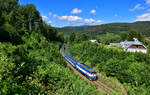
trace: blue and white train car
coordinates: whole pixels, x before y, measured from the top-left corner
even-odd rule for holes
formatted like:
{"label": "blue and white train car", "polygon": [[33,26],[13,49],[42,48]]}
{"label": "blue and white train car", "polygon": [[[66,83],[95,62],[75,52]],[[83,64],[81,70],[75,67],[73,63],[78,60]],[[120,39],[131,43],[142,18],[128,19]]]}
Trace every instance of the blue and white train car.
{"label": "blue and white train car", "polygon": [[75,68],[79,71],[89,79],[92,80],[96,80],[97,78],[97,73],[92,69],[86,65],[82,63],[79,62],[67,54],[64,49],[66,47],[63,45],[61,50],[62,54],[67,61]]}
{"label": "blue and white train car", "polygon": [[97,73],[92,69],[86,65],[82,63],[78,63],[76,66],[77,69],[89,79],[92,80],[96,80],[97,78]]}
{"label": "blue and white train car", "polygon": [[64,56],[67,61],[74,67],[76,67],[77,63],[75,59],[74,59],[66,53],[64,53]]}

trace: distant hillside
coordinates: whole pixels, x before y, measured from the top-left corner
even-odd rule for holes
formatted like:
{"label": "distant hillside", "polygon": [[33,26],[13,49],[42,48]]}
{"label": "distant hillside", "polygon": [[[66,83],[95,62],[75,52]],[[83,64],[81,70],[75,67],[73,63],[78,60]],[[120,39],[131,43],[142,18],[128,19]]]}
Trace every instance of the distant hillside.
{"label": "distant hillside", "polygon": [[130,30],[130,29],[134,29],[138,32],[140,32],[144,35],[146,36],[150,36],[150,21],[141,21],[143,22],[139,21],[141,22],[127,23],[113,23],[100,25],[92,26],[86,26],[70,27],[58,28],[56,29],[60,32],[63,32],[65,34],[70,34],[72,32],[80,33],[95,34],[95,35],[106,34],[107,32],[112,33],[118,34],[118,33]]}

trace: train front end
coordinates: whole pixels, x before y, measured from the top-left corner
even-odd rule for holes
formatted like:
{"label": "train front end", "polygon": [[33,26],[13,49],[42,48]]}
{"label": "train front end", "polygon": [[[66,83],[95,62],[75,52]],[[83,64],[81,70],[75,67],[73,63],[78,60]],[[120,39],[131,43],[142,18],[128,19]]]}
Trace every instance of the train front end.
{"label": "train front end", "polygon": [[95,71],[90,73],[92,74],[88,77],[90,81],[91,79],[92,81],[97,80],[97,74]]}

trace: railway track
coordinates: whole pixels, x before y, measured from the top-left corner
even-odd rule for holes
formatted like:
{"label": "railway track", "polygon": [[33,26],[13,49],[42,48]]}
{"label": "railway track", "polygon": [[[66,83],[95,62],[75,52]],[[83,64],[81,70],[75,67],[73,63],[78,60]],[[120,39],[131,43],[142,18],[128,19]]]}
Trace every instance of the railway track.
{"label": "railway track", "polygon": [[92,81],[97,85],[98,85],[99,88],[98,89],[99,91],[103,90],[104,91],[110,95],[112,95],[111,89],[109,88],[105,85],[99,81]]}
{"label": "railway track", "polygon": [[98,90],[101,91],[99,92],[104,91],[105,93],[109,93],[107,94],[112,95],[112,93],[111,89],[104,84],[97,80],[95,81],[91,81],[88,79],[77,70],[67,61],[66,60],[67,65],[75,72],[79,74],[82,78],[90,83],[94,84],[98,86]]}

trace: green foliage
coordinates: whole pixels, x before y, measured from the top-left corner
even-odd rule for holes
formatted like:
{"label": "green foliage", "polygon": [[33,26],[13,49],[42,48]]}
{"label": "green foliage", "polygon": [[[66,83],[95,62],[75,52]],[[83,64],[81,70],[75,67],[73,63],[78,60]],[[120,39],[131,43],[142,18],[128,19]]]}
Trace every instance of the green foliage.
{"label": "green foliage", "polygon": [[[127,86],[133,90],[133,92],[128,89],[127,90],[129,91],[130,95],[139,95],[143,94],[144,95],[148,95],[150,91],[148,88],[150,87],[150,63],[150,55],[148,54],[138,53],[134,53],[126,52],[122,50],[115,48],[117,49],[110,48],[103,45],[100,45],[92,43],[87,43],[83,44],[69,44],[66,46],[67,50],[73,57],[78,57],[79,60],[85,63],[91,67],[96,68],[99,72],[103,72],[104,73],[108,76],[116,77],[121,83],[132,84]],[[135,88],[132,88],[133,87]]]}
{"label": "green foliage", "polygon": [[3,20],[5,20],[2,14],[2,11],[0,9],[0,26],[2,26],[3,25],[5,21]]}
{"label": "green foliage", "polygon": [[56,41],[57,39],[57,32],[55,28],[53,28],[50,26],[44,23],[43,27],[43,31],[45,31],[41,33],[50,41]]}
{"label": "green foliage", "polygon": [[99,42],[107,45],[111,43],[118,43],[122,41],[128,40],[130,41],[135,40],[132,38],[136,38],[145,44],[148,45],[149,43],[141,33],[134,30],[130,30],[126,32],[117,33],[119,34],[114,33],[110,33],[108,32],[104,34],[100,35],[91,35],[83,33],[81,34],[73,32],[69,35],[69,41],[72,42],[80,43],[81,41],[85,41],[89,40],[94,39],[98,40]]}
{"label": "green foliage", "polygon": [[18,6],[18,0],[1,0],[0,3],[0,9],[3,11],[8,13],[12,11],[13,10],[14,11]]}
{"label": "green foliage", "polygon": [[73,31],[70,35],[69,40],[70,42],[74,42],[76,36],[74,32]]}
{"label": "green foliage", "polygon": [[68,41],[69,42],[73,43],[73,42],[77,43],[81,43],[81,41],[87,41],[93,38],[95,38],[95,36],[91,36],[87,34],[80,34],[72,32],[69,36]]}
{"label": "green foliage", "polygon": [[116,35],[112,33],[107,33],[107,34],[100,36],[97,38],[101,43],[106,44],[112,43],[116,43],[121,41],[121,37],[118,35]]}
{"label": "green foliage", "polygon": [[64,95],[68,94],[68,95],[72,94],[75,95],[79,93],[82,95],[88,94],[90,95],[97,94],[97,87],[88,83],[83,80],[78,76],[74,74],[72,70],[66,66],[64,59],[61,55],[59,51],[60,44],[58,43],[51,43],[47,41],[45,37],[40,34],[34,32],[29,36],[24,36],[22,39],[24,40],[24,44],[19,45],[15,46],[12,45],[7,43],[0,43],[0,94],[50,94],[48,93],[55,94]]}
{"label": "green foliage", "polygon": [[31,33],[36,31],[37,33],[41,33],[43,35],[48,39],[46,40],[53,41],[59,41],[63,42],[64,39],[63,38],[60,34],[57,33],[56,29],[47,24],[42,21],[42,17],[40,15],[39,11],[37,11],[36,7],[32,4],[22,5],[18,5],[18,0],[1,0],[0,3],[1,7],[0,8],[1,9],[3,10],[0,10],[0,41],[3,42],[10,42],[14,44],[22,44],[23,42],[22,37],[26,35],[30,35]]}
{"label": "green foliage", "polygon": [[29,30],[29,32],[36,30],[40,30],[40,25],[42,24],[42,20],[40,16],[40,14],[36,9],[34,5],[30,4],[29,4],[25,6],[22,6],[24,5],[18,7],[16,10],[17,11],[14,11],[11,17],[11,21],[10,22],[13,26],[14,24],[17,29],[25,28]]}
{"label": "green foliage", "polygon": [[12,44],[17,44],[21,43],[21,38],[20,38],[18,33],[17,32],[14,27],[13,27],[9,24],[5,23],[7,24],[5,24],[2,26],[2,30],[0,32],[0,37],[1,35],[0,41],[6,41],[14,43]]}
{"label": "green foliage", "polygon": [[131,40],[132,42],[133,38],[138,38],[138,40],[143,41],[143,37],[144,38],[141,34],[142,33],[139,33],[134,30],[130,30],[129,32],[128,30],[128,34],[127,38],[130,42]]}
{"label": "green foliage", "polygon": [[144,85],[143,85],[139,87],[133,86],[135,85],[127,84],[125,83],[124,85],[125,87],[128,91],[128,95],[149,95],[150,92],[146,91],[150,89],[147,88],[146,89]]}
{"label": "green foliage", "polygon": [[123,32],[121,33],[120,34],[121,40],[124,41],[128,39],[128,33],[127,32]]}
{"label": "green foliage", "polygon": [[41,17],[39,13],[36,9],[34,5],[30,4],[26,5],[18,5],[18,0],[0,0],[0,57],[0,95],[41,95],[39,94],[46,95],[53,94],[60,95],[71,95],[69,94],[75,95],[80,93],[82,95],[88,94],[91,95],[96,95],[98,94],[97,90],[97,86],[90,84],[83,80],[72,71],[67,65],[59,50],[61,46],[64,39],[62,33],[57,33],[56,29],[47,24],[43,22]]}
{"label": "green foliage", "polygon": [[56,36],[57,39],[55,40],[62,42],[64,42],[65,39],[63,33],[58,32]]}

